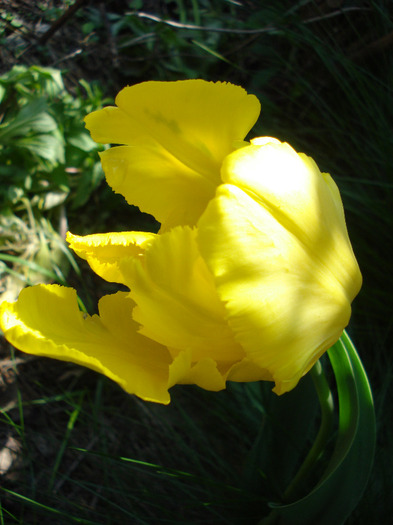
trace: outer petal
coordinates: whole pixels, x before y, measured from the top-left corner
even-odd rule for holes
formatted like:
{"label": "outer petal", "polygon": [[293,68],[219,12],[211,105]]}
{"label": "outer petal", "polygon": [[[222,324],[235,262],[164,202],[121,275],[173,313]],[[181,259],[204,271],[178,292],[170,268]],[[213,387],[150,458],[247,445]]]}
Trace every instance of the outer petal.
{"label": "outer petal", "polygon": [[188,227],[177,227],[169,232],[157,236],[154,241],[146,250],[142,258],[121,262],[121,270],[131,291],[131,296],[137,304],[133,314],[134,319],[142,325],[141,333],[169,347],[174,357],[182,350],[192,350],[192,363],[209,357],[217,362],[234,364],[245,357],[244,351],[235,340],[225,318],[226,312],[217,295],[213,278],[197,249],[196,232]]}
{"label": "outer petal", "polygon": [[0,325],[6,338],[15,346],[25,352],[72,362],[88,367],[105,375],[115,381],[125,390],[147,400],[163,403],[168,403],[170,399],[168,391],[169,366],[172,360],[166,348],[148,339],[137,333],[138,326],[132,319],[133,302],[123,292],[103,297],[99,303],[100,315],[84,316],[78,309],[75,290],[55,285],[40,285],[22,290],[18,301],[14,303],[3,302],[0,306]]}
{"label": "outer petal", "polygon": [[125,232],[101,234],[96,234],[84,236],[78,236],[68,232],[66,237],[71,247],[79,256],[87,261],[94,272],[106,280],[112,282],[124,283],[124,278],[120,270],[120,262],[125,258],[136,257],[141,256],[146,248],[154,239],[156,234],[148,232]]}
{"label": "outer petal", "polygon": [[326,349],[339,338],[350,317],[350,302],[359,290],[361,277],[349,243],[338,192],[329,176],[321,174],[310,158],[298,156],[289,146],[274,141],[272,145],[247,147],[234,153],[227,158],[223,167],[223,179],[238,185],[225,184],[221,186],[199,222],[199,242],[200,250],[215,278],[218,294],[225,304],[230,326],[252,362],[269,371],[276,383],[275,392],[282,393],[292,389]]}
{"label": "outer petal", "polygon": [[228,366],[219,365],[214,359],[207,357],[200,360],[194,363],[191,350],[182,350],[175,358],[173,362],[170,366],[169,379],[169,387],[178,384],[195,384],[206,390],[217,391],[224,389],[226,385],[226,381],[245,382],[265,380],[269,381],[273,380],[271,374],[266,370],[264,370],[247,358]]}
{"label": "outer petal", "polygon": [[[220,183],[220,168],[223,158],[236,147],[235,143],[243,140],[257,119],[260,111],[259,101],[253,95],[249,95],[240,87],[224,83],[213,83],[200,80],[189,80],[174,82],[146,82],[123,89],[116,98],[117,108],[107,108],[88,115],[85,120],[94,140],[101,142],[125,144],[133,148],[109,151],[102,153],[102,161],[108,182],[114,190],[123,194],[130,203],[138,205],[142,210],[152,214],[163,224],[163,230],[180,223],[194,225],[200,213],[213,195],[215,187]],[[166,199],[164,203],[154,195],[164,195]]]}
{"label": "outer petal", "polygon": [[195,384],[206,390],[214,391],[218,391],[225,388],[225,379],[218,369],[217,364],[212,358],[206,358],[193,363],[192,350],[184,350],[177,355],[170,367],[169,384],[171,386],[178,384]]}
{"label": "outer petal", "polygon": [[244,358],[243,360],[231,366],[229,370],[226,372],[225,377],[227,381],[242,382],[250,382],[263,380],[266,381],[273,381],[272,374],[267,370],[260,367],[254,362],[247,358]]}
{"label": "outer petal", "polygon": [[178,225],[195,225],[210,199],[214,196],[216,187],[219,183],[219,166],[215,171],[216,177],[209,178],[204,176],[182,163],[158,144],[149,145],[145,143],[142,147],[128,146],[119,146],[106,151],[100,154],[102,166],[108,183],[116,192],[123,195],[129,204],[137,205],[142,211],[152,214],[161,224],[161,231],[165,231]]}
{"label": "outer petal", "polygon": [[237,151],[225,159],[222,170],[223,181],[241,188],[270,213],[278,223],[291,233],[308,252],[312,258],[317,259],[322,267],[340,282],[350,301],[358,294],[361,284],[361,278],[358,266],[351,247],[346,227],[343,207],[338,188],[329,174],[321,172],[313,159],[303,154],[299,154],[289,145],[267,136],[251,140],[252,145]]}

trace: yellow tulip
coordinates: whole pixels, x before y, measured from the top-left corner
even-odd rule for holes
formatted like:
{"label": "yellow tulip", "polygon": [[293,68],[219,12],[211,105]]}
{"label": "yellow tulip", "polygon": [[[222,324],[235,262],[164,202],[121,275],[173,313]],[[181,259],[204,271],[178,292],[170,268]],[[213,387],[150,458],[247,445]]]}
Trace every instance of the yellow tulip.
{"label": "yellow tulip", "polygon": [[93,112],[85,121],[95,141],[118,144],[100,155],[108,183],[131,203],[154,215],[161,223],[160,233],[128,232],[79,236],[68,234],[69,245],[102,278],[125,285],[130,290],[103,297],[99,303],[99,315],[87,316],[78,311],[76,291],[56,285],[40,285],[23,290],[17,302],[0,304],[0,324],[8,341],[23,351],[78,363],[105,374],[127,391],[149,401],[169,403],[169,388],[175,384],[193,384],[215,391],[225,388],[226,381],[273,381],[278,395],[291,390],[327,349],[336,342],[349,321],[352,301],[361,287],[361,275],[349,241],[339,191],[329,174],[321,173],[313,160],[274,138],[264,137],[244,142],[261,109],[257,98],[230,84],[191,80],[176,82],[147,82],[123,89],[116,98],[116,106]]}

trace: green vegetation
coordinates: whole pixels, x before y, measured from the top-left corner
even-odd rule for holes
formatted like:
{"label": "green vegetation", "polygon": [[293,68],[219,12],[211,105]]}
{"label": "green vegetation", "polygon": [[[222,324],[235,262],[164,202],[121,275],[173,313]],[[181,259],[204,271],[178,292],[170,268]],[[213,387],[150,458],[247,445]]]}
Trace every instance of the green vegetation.
{"label": "green vegetation", "polygon": [[66,90],[59,70],[34,66],[15,66],[0,78],[0,106],[3,117],[0,126],[0,261],[4,261],[1,269],[9,275],[3,280],[4,292],[13,295],[23,283],[30,284],[47,280],[65,282],[70,263],[76,266],[64,242],[64,229],[67,223],[67,212],[76,214],[84,206],[103,179],[103,175],[98,156],[99,147],[92,140],[83,123],[83,116],[101,105],[102,97],[98,89],[92,89],[83,79],[76,97],[71,96]]}
{"label": "green vegetation", "polygon": [[[262,113],[254,134],[275,136],[314,157],[321,167],[332,174],[342,192],[351,240],[364,276],[364,288],[356,300],[350,331],[370,378],[376,402],[378,441],[375,467],[363,499],[347,524],[388,523],[392,513],[393,425],[391,420],[393,360],[389,346],[393,307],[391,255],[393,173],[392,138],[393,5],[385,0],[354,2],[227,0],[83,2],[49,37],[46,33],[75,2],[46,0],[21,11],[16,0],[0,10],[0,37],[2,66],[0,78],[0,291],[12,298],[25,284],[54,281],[77,286],[89,311],[111,286],[93,275],[80,260],[76,262],[63,241],[66,228],[78,233],[155,228],[154,221],[126,204],[106,186],[99,162],[98,147],[83,128],[83,115],[110,102],[121,87],[148,79],[171,80],[196,77],[238,83],[261,99]],[[192,387],[176,387],[170,407],[156,407],[127,396],[108,380],[69,364],[21,356],[2,342],[0,366],[0,469],[3,479],[0,501],[0,524],[17,524],[208,523],[256,523],[267,512],[266,501],[279,501],[282,487],[263,472],[255,474],[252,444],[270,436],[265,433],[275,415],[268,389],[253,384],[233,386],[215,395]],[[309,406],[312,423],[301,444],[300,455],[305,454],[316,433],[318,417]]]}

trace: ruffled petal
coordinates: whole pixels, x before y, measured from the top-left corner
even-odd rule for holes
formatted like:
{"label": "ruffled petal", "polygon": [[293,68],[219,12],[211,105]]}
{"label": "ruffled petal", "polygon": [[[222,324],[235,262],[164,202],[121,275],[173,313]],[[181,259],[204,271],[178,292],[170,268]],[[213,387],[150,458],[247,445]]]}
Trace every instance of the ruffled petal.
{"label": "ruffled petal", "polygon": [[99,304],[100,315],[87,316],[78,310],[76,291],[72,289],[55,285],[40,285],[22,290],[17,302],[13,303],[2,302],[0,306],[0,325],[7,340],[17,348],[27,353],[73,362],[88,367],[105,375],[117,383],[126,391],[147,400],[167,404],[170,400],[168,390],[169,366],[172,360],[167,349],[137,333],[138,326],[132,319],[133,301],[123,292],[103,297]]}
{"label": "ruffled petal", "polygon": [[112,148],[100,154],[103,169],[108,183],[114,191],[123,195],[129,204],[136,204],[143,212],[150,213],[161,225],[161,231],[165,231],[178,225],[195,225],[209,201],[214,195],[218,180],[214,182],[186,166],[156,143],[149,146],[145,143],[143,147],[123,146]]}
{"label": "ruffled petal", "polygon": [[191,349],[193,362],[209,357],[220,362],[236,362],[245,356],[240,344],[236,343],[225,319],[226,312],[217,295],[213,279],[198,251],[195,238],[197,233],[189,227],[177,227],[169,232],[157,236],[146,250],[143,257],[123,262],[119,265],[131,292],[130,294],[138,306],[133,311],[133,318],[141,325],[140,333],[170,348],[174,358],[180,351]]}
{"label": "ruffled petal", "polygon": [[69,247],[75,251],[79,257],[86,260],[94,272],[105,280],[124,284],[124,278],[120,270],[120,261],[126,258],[141,256],[146,248],[154,239],[156,234],[148,232],[119,232],[103,234],[95,234],[84,236],[78,236],[68,232],[67,235],[67,242],[69,242]]}
{"label": "ruffled petal", "polygon": [[222,185],[204,213],[198,225],[198,242],[201,253],[214,276],[219,296],[225,305],[229,323],[237,340],[243,346],[249,359],[270,373],[276,384],[275,389],[278,394],[291,390],[322,354],[338,339],[348,322],[351,310],[350,303],[360,286],[361,277],[348,240],[341,207],[329,177],[321,174],[315,164],[306,157],[299,157],[289,146],[273,141],[273,148],[255,144],[231,154],[224,162],[222,179],[235,183]]}
{"label": "ruffled petal", "polygon": [[[234,150],[245,137],[258,118],[261,105],[255,96],[249,95],[240,87],[225,83],[214,83],[201,80],[188,80],[175,82],[146,82],[123,89],[116,98],[117,108],[108,108],[92,113],[85,118],[86,126],[91,132],[93,139],[100,142],[124,144],[132,148],[103,152],[102,157],[103,166],[109,183],[115,191],[122,193],[130,203],[139,206],[142,210],[155,216],[162,223],[164,231],[178,224],[194,225],[198,216],[196,209],[203,210],[214,193],[214,189],[220,182],[220,168],[223,158]],[[154,195],[165,195],[167,200],[163,203]]]}
{"label": "ruffled petal", "polygon": [[170,153],[197,172],[204,173],[209,177],[219,169],[223,159],[233,148],[233,142],[243,140],[258,118],[260,111],[260,103],[256,97],[248,94],[243,88],[227,83],[215,83],[202,80],[188,80],[173,82],[146,82],[123,89],[116,98],[116,105],[139,123],[139,129],[135,129],[135,136],[146,131]]}

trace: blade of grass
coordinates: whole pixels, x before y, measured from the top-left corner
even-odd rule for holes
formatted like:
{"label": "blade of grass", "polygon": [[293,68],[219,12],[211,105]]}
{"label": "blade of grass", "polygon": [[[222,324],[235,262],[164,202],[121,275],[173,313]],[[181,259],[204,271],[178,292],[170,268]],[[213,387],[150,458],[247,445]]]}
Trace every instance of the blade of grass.
{"label": "blade of grass", "polygon": [[203,50],[204,51],[218,59],[227,63],[231,65],[236,68],[239,67],[233,63],[226,58],[221,54],[205,44],[194,39],[191,39],[192,43]]}
{"label": "blade of grass", "polygon": [[76,422],[82,409],[82,401],[85,393],[83,391],[77,400],[77,405],[71,413],[69,418],[63,440],[57,454],[53,468],[51,476],[48,483],[49,490],[53,490],[54,483],[64,454],[70,437],[73,430]]}
{"label": "blade of grass", "polygon": [[53,280],[62,284],[66,283],[63,281],[59,281],[59,275],[58,277],[56,274],[32,261],[27,260],[20,257],[11,255],[5,254],[0,253],[0,260],[11,262],[25,266],[36,272],[38,272],[48,277]]}
{"label": "blade of grass", "polygon": [[67,523],[70,522],[78,523],[82,525],[101,525],[100,523],[77,517],[72,515],[67,512],[63,512],[56,509],[47,505],[41,503],[28,497],[11,490],[4,487],[0,487],[0,491],[20,501],[26,503],[34,509],[41,509],[48,513],[50,513],[58,516],[67,519]]}

